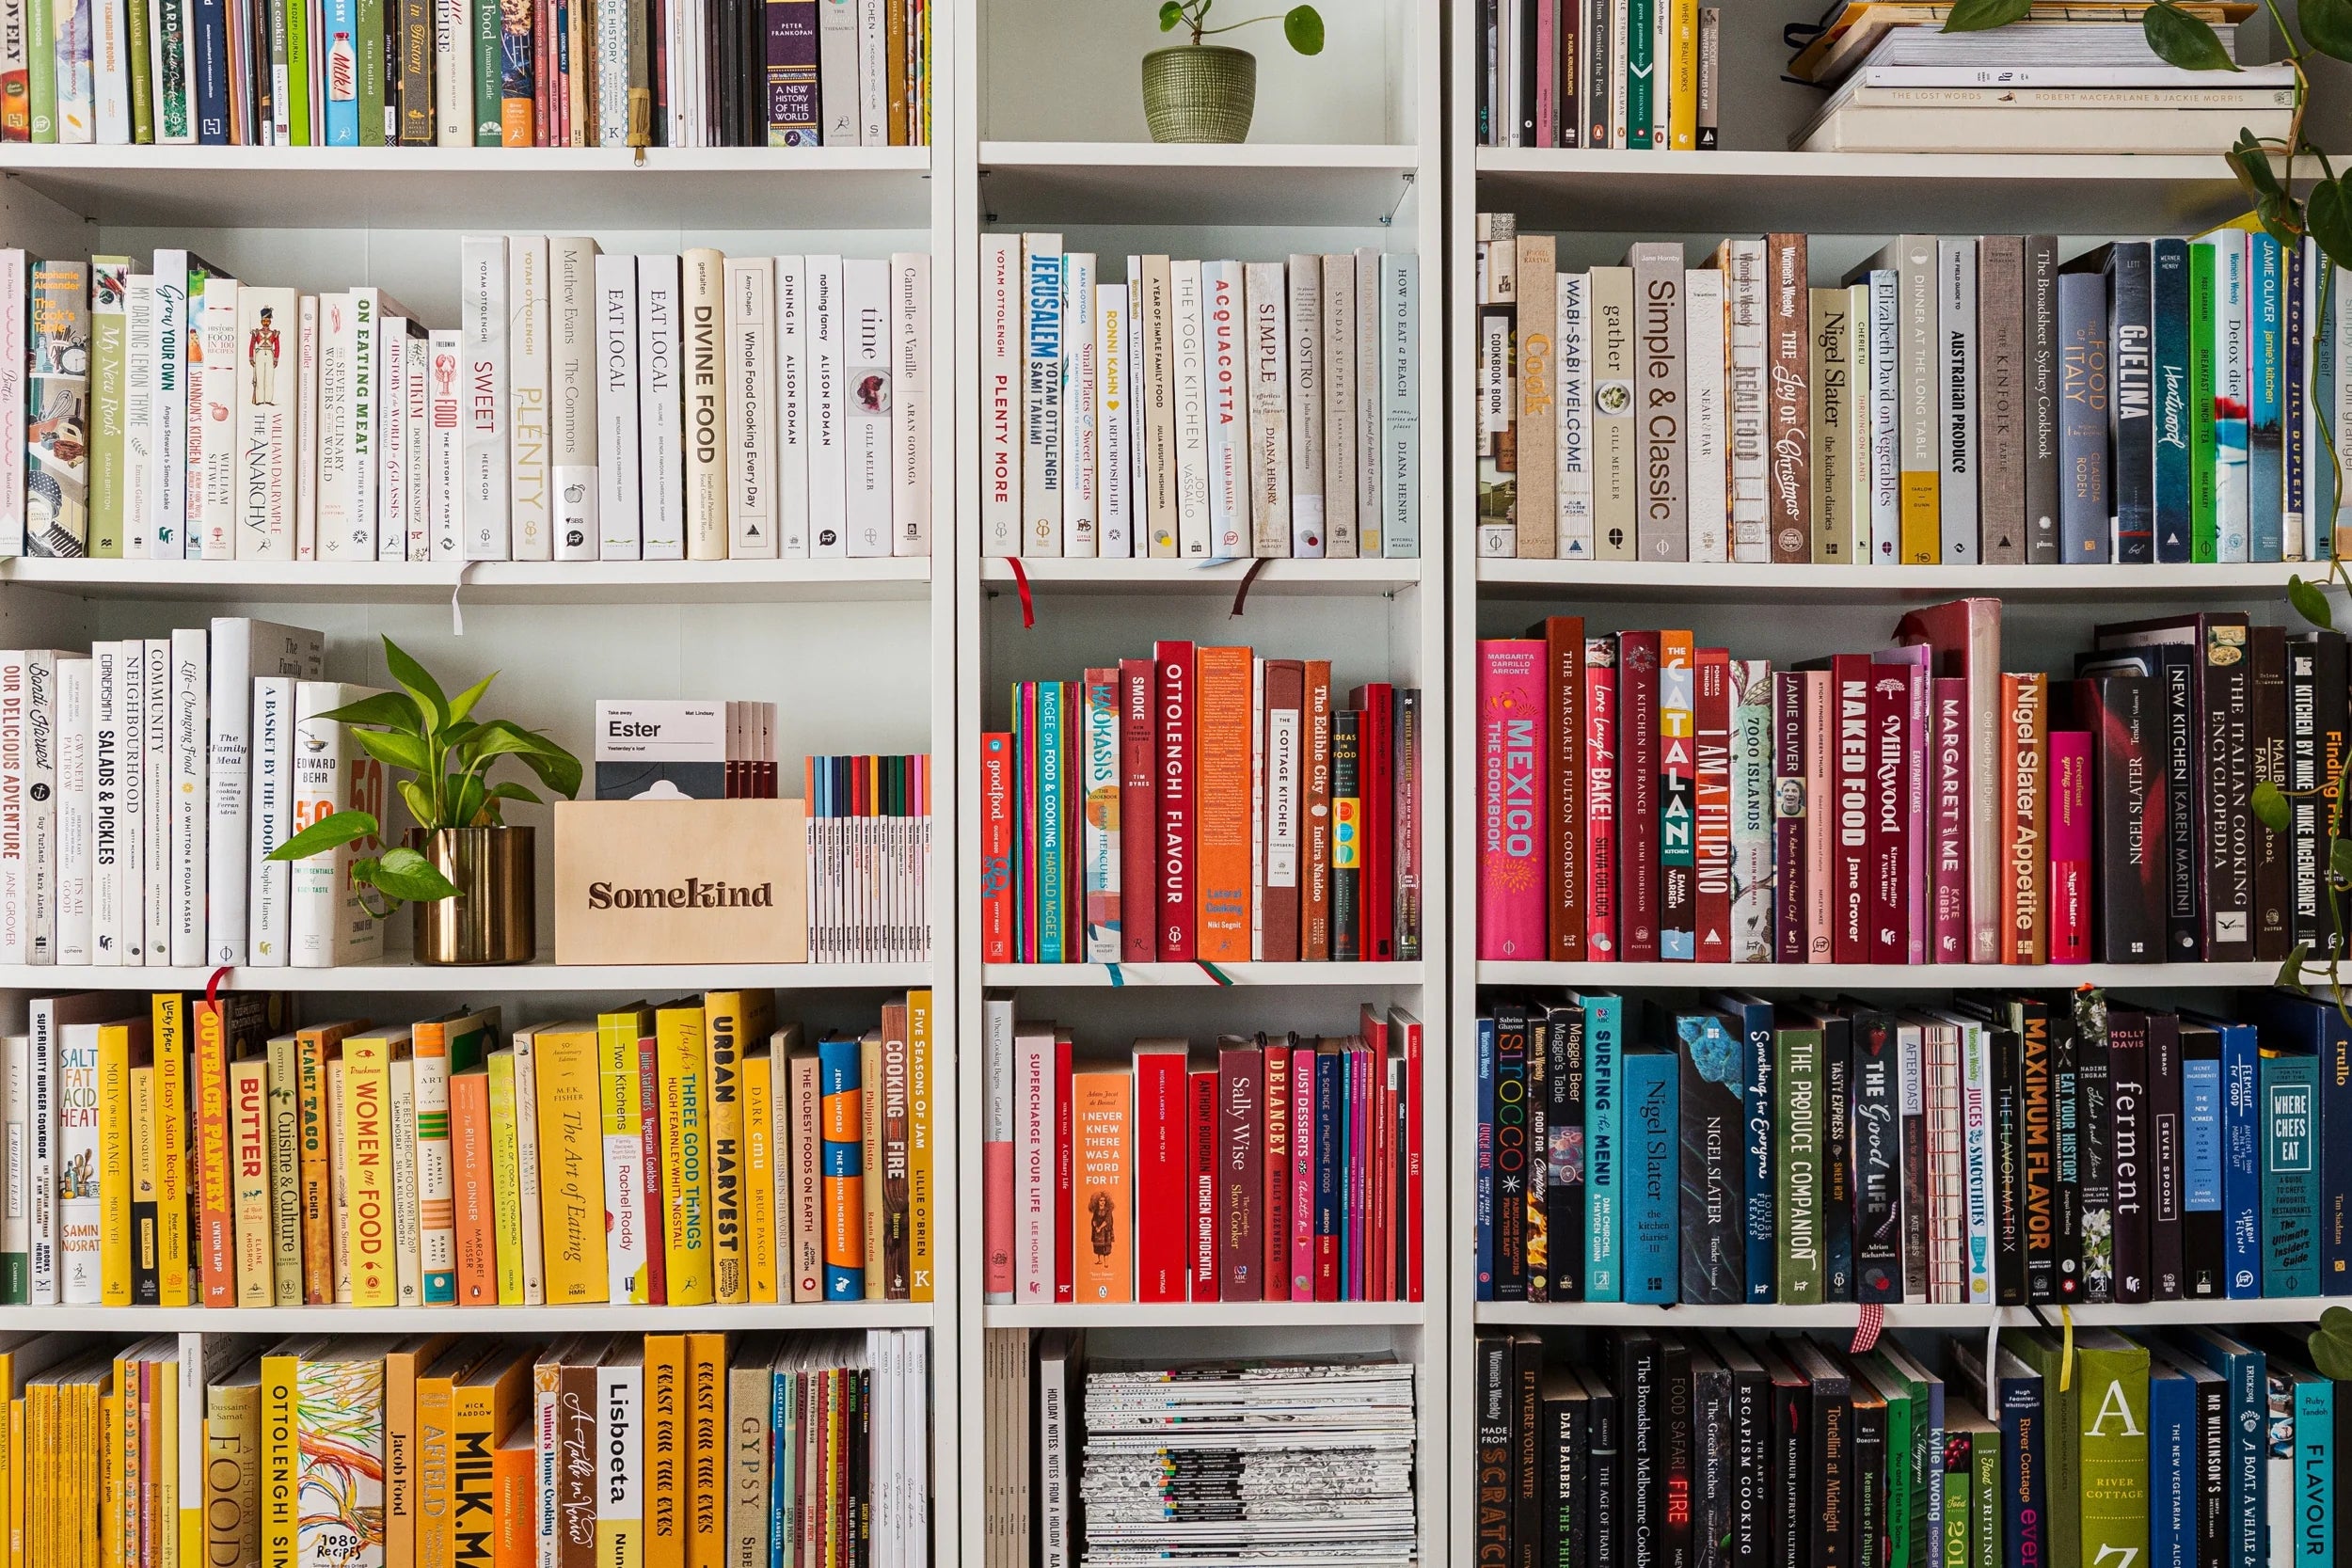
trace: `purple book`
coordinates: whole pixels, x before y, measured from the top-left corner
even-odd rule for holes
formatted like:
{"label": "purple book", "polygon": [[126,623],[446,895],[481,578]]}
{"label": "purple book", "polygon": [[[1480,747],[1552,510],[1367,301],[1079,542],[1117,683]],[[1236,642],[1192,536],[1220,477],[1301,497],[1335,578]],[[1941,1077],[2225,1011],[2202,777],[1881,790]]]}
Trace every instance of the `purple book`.
{"label": "purple book", "polygon": [[771,147],[817,146],[822,137],[818,81],[818,0],[765,0],[768,145]]}

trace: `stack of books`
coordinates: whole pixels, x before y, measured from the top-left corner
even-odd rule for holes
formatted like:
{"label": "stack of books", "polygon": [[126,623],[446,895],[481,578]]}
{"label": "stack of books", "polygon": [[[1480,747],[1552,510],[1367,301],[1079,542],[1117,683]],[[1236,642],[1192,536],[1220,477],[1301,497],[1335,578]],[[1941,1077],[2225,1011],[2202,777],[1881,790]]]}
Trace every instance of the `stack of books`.
{"label": "stack of books", "polygon": [[[1895,152],[2221,153],[2236,143],[2242,129],[2263,138],[2284,138],[2293,115],[2295,72],[2287,63],[2226,71],[2184,70],[2166,64],[2146,40],[2137,0],[2031,5],[2023,22],[1997,30],[1945,32],[1940,24],[1942,8],[1839,0],[1824,27],[1796,56],[1790,74],[1832,90],[1820,110],[1789,141],[1794,150],[1812,152]],[[2234,20],[2254,8],[2242,4],[2192,4],[2171,8],[2212,24],[2225,54],[2234,55]]]}
{"label": "stack of books", "polygon": [[1722,9],[1682,0],[1487,0],[1477,15],[1478,135],[1481,146],[1524,148],[1569,147],[1689,150],[1719,147]]}

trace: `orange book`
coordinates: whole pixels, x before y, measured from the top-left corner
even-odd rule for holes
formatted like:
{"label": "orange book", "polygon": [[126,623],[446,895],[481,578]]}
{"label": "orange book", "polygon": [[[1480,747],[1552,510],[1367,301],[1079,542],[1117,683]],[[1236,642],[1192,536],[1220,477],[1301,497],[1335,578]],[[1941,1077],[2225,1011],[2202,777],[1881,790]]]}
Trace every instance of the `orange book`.
{"label": "orange book", "polygon": [[230,1307],[236,1304],[235,1257],[233,1247],[233,1177],[229,1112],[229,1050],[224,1011],[217,1004],[199,1003],[195,1006],[195,1061],[199,1266],[205,1307]]}
{"label": "orange book", "polygon": [[646,1335],[644,1338],[643,1465],[640,1481],[643,1511],[643,1568],[688,1568],[687,1541],[691,1473],[686,1443],[688,1397],[685,1335]]}
{"label": "orange book", "polygon": [[725,1568],[726,1515],[726,1448],[723,1441],[727,1337],[723,1331],[686,1335],[687,1389],[687,1427],[689,1459],[688,1558],[690,1568]]}
{"label": "orange book", "polygon": [[1198,896],[1196,910],[1196,952],[1200,960],[1243,963],[1253,958],[1253,758],[1254,717],[1252,652],[1248,647],[1201,647],[1197,652],[1198,721],[1197,806]]}
{"label": "orange book", "polygon": [[328,1065],[339,1053],[342,1038],[369,1026],[363,1019],[307,1026],[296,1032],[296,1085],[299,1190],[302,1217],[303,1274],[306,1303],[320,1306],[335,1303],[332,1178],[338,1155],[330,1140],[331,1114],[328,1102]]}
{"label": "orange book", "polygon": [[457,1283],[457,1306],[498,1306],[495,1244],[494,1187],[487,1069],[476,1068],[453,1074],[450,1081],[452,1157],[455,1207],[454,1221]]}
{"label": "orange book", "polygon": [[535,1433],[532,1419],[517,1420],[494,1452],[495,1568],[535,1568],[536,1555],[533,1511]]}
{"label": "orange book", "polygon": [[1071,1216],[1075,1299],[1079,1304],[1121,1303],[1132,1300],[1132,1229],[1134,1213],[1129,1141],[1130,1073],[1107,1070],[1074,1073],[1072,1082],[1073,1179]]}

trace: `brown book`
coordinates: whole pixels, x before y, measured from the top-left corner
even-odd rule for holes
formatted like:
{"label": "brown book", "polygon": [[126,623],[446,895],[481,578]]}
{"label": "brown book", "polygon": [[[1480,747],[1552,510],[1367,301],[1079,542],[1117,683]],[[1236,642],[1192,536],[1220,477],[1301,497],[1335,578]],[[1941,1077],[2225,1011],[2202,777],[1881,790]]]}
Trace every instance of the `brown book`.
{"label": "brown book", "polygon": [[882,1299],[899,1301],[910,1300],[911,1242],[908,1175],[910,1091],[907,1009],[903,1002],[885,1004],[882,1009],[880,1096],[881,1137],[880,1171]]}
{"label": "brown book", "polygon": [[1328,660],[1307,660],[1302,664],[1304,691],[1302,703],[1305,763],[1303,778],[1300,959],[1318,963],[1331,958],[1330,941],[1332,810],[1331,805],[1332,745],[1330,666]]}
{"label": "brown book", "polygon": [[401,0],[397,91],[399,145],[418,147],[434,146],[437,137],[434,118],[435,7],[431,0]]}
{"label": "brown book", "polygon": [[557,1476],[556,1520],[560,1568],[596,1568],[599,1430],[596,1384],[602,1341],[584,1337],[565,1354],[560,1376],[556,1430],[559,1450]]}
{"label": "brown book", "polygon": [[1547,848],[1549,953],[1552,962],[1583,960],[1586,930],[1584,815],[1584,626],[1581,617],[1552,616],[1529,628],[1529,637],[1541,637],[1547,645],[1545,668],[1549,700],[1545,753],[1550,790]]}
{"label": "brown book", "polygon": [[[2249,786],[2267,780],[2282,790],[2287,787],[2286,634],[2282,626],[2257,626],[2249,631],[2250,679],[2250,774]],[[2273,832],[2256,823],[2250,835],[2253,868],[2253,958],[2260,962],[2282,962],[2293,947],[2290,891],[2290,864],[2294,835]]]}
{"label": "brown book", "polygon": [[1555,287],[1555,242],[1552,236],[1520,236],[1516,240],[1517,306],[1517,386],[1515,515],[1517,557],[1549,560],[1556,556],[1556,449],[1557,306]]}
{"label": "brown book", "polygon": [[1768,372],[1767,395],[1767,519],[1773,562],[1804,563],[1811,559],[1811,302],[1806,235],[1778,231],[1765,236]]}
{"label": "brown book", "polygon": [[2045,755],[2047,730],[2047,677],[2043,673],[2002,673],[2001,754],[2002,935],[2000,960],[2007,963],[2040,964],[2046,961],[2047,800]]}
{"label": "brown book", "polygon": [[1265,659],[1263,685],[1263,766],[1262,811],[1263,870],[1261,960],[1270,962],[1292,962],[1300,960],[1300,860],[1306,740],[1304,664],[1296,659]]}
{"label": "brown book", "polygon": [[1979,521],[1983,564],[2026,564],[2026,380],[2025,352],[2025,241],[2017,235],[1985,235],[1979,242],[1978,267],[1979,388]]}
{"label": "brown book", "polygon": [[431,1367],[458,1341],[452,1336],[437,1336],[387,1354],[385,1360],[385,1452],[383,1511],[385,1544],[389,1560],[413,1561],[419,1513],[420,1434],[417,1418],[417,1384],[421,1370]]}
{"label": "brown book", "polygon": [[1216,1104],[1217,1133],[1216,1240],[1219,1300],[1253,1301],[1263,1299],[1262,1234],[1264,1051],[1233,1035],[1219,1039]]}

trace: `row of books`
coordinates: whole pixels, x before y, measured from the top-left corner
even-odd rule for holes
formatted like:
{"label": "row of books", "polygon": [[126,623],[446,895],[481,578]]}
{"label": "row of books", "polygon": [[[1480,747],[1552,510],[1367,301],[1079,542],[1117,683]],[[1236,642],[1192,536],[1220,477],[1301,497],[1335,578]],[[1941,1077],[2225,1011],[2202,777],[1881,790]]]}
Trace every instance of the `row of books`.
{"label": "row of books", "polygon": [[0,374],[0,428],[22,426],[24,443],[0,442],[0,554],[223,561],[722,560],[928,554],[930,522],[929,258],[728,257],[704,247],[675,255],[604,254],[586,237],[471,236],[462,242],[459,325],[434,328],[375,287],[319,294],[243,282],[185,249],[158,248],[145,272],[129,257],[48,262],[0,250],[0,365],[26,364],[30,376]]}
{"label": "row of books", "polygon": [[930,1299],[934,1236],[932,1009],[928,990],[882,1005],[878,1028],[805,1044],[798,1024],[774,1025],[770,993],[736,990],[503,1031],[498,1006],[379,1028],[355,1019],[293,1027],[280,1000],[248,992],[207,999],[161,992],[136,1012],[119,992],[35,999],[28,1032],[0,1046],[8,1179],[33,1200],[0,1219],[0,1300],[35,1305],[274,1307],[683,1305]]}
{"label": "row of books", "polygon": [[1019,1568],[1035,1561],[1095,1568],[1137,1568],[1167,1561],[1368,1564],[1368,1568],[1406,1568],[1419,1558],[1415,1490],[1416,1384],[1414,1367],[1385,1351],[1327,1355],[1282,1354],[1247,1361],[1091,1358],[1085,1331],[1027,1332],[988,1330],[984,1351],[988,1432],[985,1568]]}
{"label": "row of books", "polygon": [[1684,150],[1719,147],[1722,80],[1721,9],[1690,0],[1483,0],[1478,11],[1478,141],[1481,146],[1530,148],[1627,148]]}
{"label": "row of books", "polygon": [[[2322,957],[2342,949],[2324,879],[2333,759],[2348,721],[2344,636],[2328,630],[2294,634],[2227,612],[2098,626],[2071,679],[2001,672],[1998,601],[1968,598],[1904,615],[1890,648],[1807,659],[1792,670],[1700,646],[1686,630],[1638,631],[1587,639],[1580,617],[1551,617],[1520,638],[1479,644],[1478,954],[1488,959],[1921,964],[2285,960],[2298,944]],[[2307,791],[2283,805],[2283,825],[2258,824],[2249,801],[2260,784]]]}
{"label": "row of books", "polygon": [[1481,1561],[1612,1568],[1652,1562],[1772,1563],[1831,1568],[2009,1568],[2040,1563],[2207,1564],[2229,1568],[2328,1561],[2349,1525],[2332,1427],[2352,1393],[2312,1369],[2308,1323],[2223,1331],[2213,1328],[2031,1330],[1997,1339],[1908,1333],[1852,1347],[1820,1337],[1611,1330],[1564,1343],[1529,1332],[1479,1334],[1473,1369],[1477,1553]]}
{"label": "row of books", "polygon": [[1962,995],[1944,1007],[1884,1007],[1866,1002],[1772,1002],[1740,991],[1677,1004],[1587,991],[1555,1001],[1496,1003],[1479,1023],[1475,1236],[1478,1299],[1807,1305],[1842,1301],[2033,1306],[2352,1294],[2352,1164],[2327,1145],[2352,1117],[2339,1074],[2352,1056],[2352,1035],[2330,1004],[2281,990],[2247,993],[2224,1017],[2125,1004],[2087,987],[2065,996]]}
{"label": "row of books", "polygon": [[140,1568],[164,1562],[394,1564],[586,1561],[779,1562],[822,1568],[919,1568],[930,1560],[929,1341],[924,1331],[575,1336],[548,1342],[482,1336],[241,1338],[161,1336],[130,1342],[45,1333],[0,1339],[0,1380],[12,1433],[0,1507],[22,1560],[56,1568]]}
{"label": "row of books", "polygon": [[515,7],[480,0],[239,0],[214,7],[184,0],[9,0],[0,28],[11,41],[0,55],[0,140],[41,143],[280,146],[620,147],[644,142],[677,147],[911,146],[929,142],[930,13],[922,0],[863,0],[856,5],[784,4],[778,15],[727,0],[623,0]]}
{"label": "row of books", "polygon": [[981,548],[986,555],[1176,559],[1417,557],[1420,553],[1420,307],[1417,259],[1412,253],[1294,254],[1285,261],[1198,261],[1130,254],[1120,282],[1090,253],[1066,252],[1059,233],[982,236],[980,265]]}
{"label": "row of books", "polygon": [[1725,240],[1695,269],[1678,242],[1635,243],[1620,266],[1562,271],[1552,237],[1518,234],[1512,214],[1479,218],[1478,332],[1479,553],[1487,557],[1904,565],[2294,562],[2328,558],[2340,504],[2324,438],[2352,409],[2351,333],[2341,330],[2315,242],[2287,248],[2258,230],[2226,226],[2194,239],[2120,240],[2063,261],[2050,235],[1898,236],[1830,288],[1812,288],[1806,235]]}
{"label": "row of books", "polygon": [[1047,1022],[1017,1022],[1010,998],[985,1004],[987,1119],[983,1150],[986,1300],[1009,1304],[1227,1301],[1416,1301],[1421,1300],[1422,1033],[1417,1018],[1365,1004],[1354,1037],[1322,1038],[1292,1033],[1221,1036],[1205,1051],[1182,1038],[1138,1038],[1125,1062],[1073,1053],[1073,1032]]}
{"label": "row of books", "polygon": [[1082,681],[1017,682],[1011,695],[1012,729],[980,736],[983,960],[992,962],[1412,961],[1421,956],[1421,691],[1376,681],[1354,688],[1338,709],[1328,661],[1257,657],[1250,649],[1160,641],[1150,657],[1087,671]]}
{"label": "row of books", "polygon": [[809,847],[804,880],[808,903],[809,961],[819,963],[927,963],[931,958],[930,856],[933,803],[930,755],[815,755],[805,759],[803,784]]}

